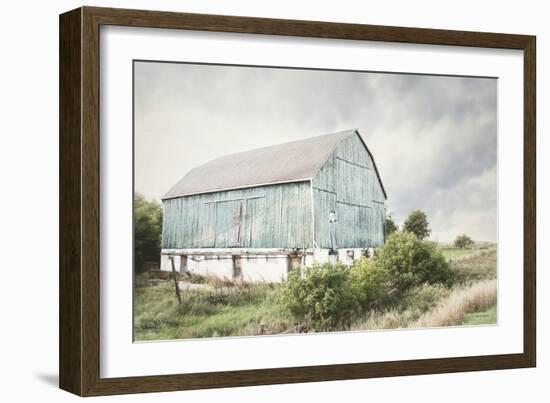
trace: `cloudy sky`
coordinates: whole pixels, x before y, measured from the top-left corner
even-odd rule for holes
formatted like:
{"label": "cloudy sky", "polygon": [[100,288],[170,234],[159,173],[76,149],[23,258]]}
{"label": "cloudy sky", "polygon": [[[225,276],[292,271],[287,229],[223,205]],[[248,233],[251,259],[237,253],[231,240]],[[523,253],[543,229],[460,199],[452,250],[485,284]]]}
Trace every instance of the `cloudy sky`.
{"label": "cloudy sky", "polygon": [[358,129],[373,153],[388,195],[387,207],[400,226],[410,211],[419,208],[427,213],[432,229],[432,240],[451,241],[459,234],[467,233],[476,240],[496,241],[497,179],[497,79],[264,68],[141,62],[135,63],[135,190],[150,198],[159,200],[171,186],[191,169],[218,156],[352,128]]}

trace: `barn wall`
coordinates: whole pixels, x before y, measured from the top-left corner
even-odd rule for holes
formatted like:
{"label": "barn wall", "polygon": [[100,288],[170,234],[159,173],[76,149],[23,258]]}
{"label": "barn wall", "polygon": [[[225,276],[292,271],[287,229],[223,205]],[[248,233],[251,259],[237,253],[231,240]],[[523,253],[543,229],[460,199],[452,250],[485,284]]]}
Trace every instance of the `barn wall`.
{"label": "barn wall", "polygon": [[[312,185],[314,198],[315,226],[315,240],[319,248],[362,248],[378,246],[384,242],[384,223],[385,219],[384,202],[385,198],[374,168],[374,163],[357,134],[342,141],[314,179]],[[337,220],[335,224],[329,224],[329,213],[332,209],[336,212]]]}
{"label": "barn wall", "polygon": [[[288,257],[279,255],[248,255],[241,258],[241,262],[242,280],[253,282],[280,282],[286,279],[288,275]],[[211,276],[229,280],[234,280],[232,259],[227,255],[220,255],[215,257],[207,258],[201,255],[193,257],[187,257],[185,266],[185,270],[191,273],[207,276]],[[328,250],[315,249],[312,253],[306,255],[301,258],[301,265],[310,266],[315,263],[325,263],[329,261]],[[172,271],[172,265],[171,258],[173,258],[176,271],[182,272],[181,257],[177,255],[170,256],[164,253],[161,257],[161,270],[166,271]],[[341,255],[345,264],[351,264],[347,256]],[[360,251],[357,251],[357,259],[360,255]]]}
{"label": "barn wall", "polygon": [[298,182],[197,195],[163,200],[164,212],[162,247],[171,249],[192,248],[228,248],[232,247],[253,248],[312,248],[312,231],[311,192],[309,182]]}

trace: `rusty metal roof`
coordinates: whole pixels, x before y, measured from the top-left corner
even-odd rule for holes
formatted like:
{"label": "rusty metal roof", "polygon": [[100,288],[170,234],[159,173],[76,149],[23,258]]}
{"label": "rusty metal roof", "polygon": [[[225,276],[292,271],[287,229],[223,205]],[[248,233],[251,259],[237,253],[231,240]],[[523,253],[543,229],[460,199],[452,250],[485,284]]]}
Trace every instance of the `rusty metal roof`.
{"label": "rusty metal roof", "polygon": [[[339,142],[348,137],[356,134],[361,137],[356,129],[343,131],[247,151],[219,157],[191,170],[164,195],[163,200],[183,196],[221,191],[281,183],[297,182],[311,180],[318,172],[335,149]],[[375,170],[383,188],[377,169]]]}

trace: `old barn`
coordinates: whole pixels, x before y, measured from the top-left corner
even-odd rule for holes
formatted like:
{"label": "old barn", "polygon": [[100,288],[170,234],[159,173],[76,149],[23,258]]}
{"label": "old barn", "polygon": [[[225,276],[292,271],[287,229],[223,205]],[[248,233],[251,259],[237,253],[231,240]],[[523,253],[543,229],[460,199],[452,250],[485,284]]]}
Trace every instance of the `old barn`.
{"label": "old barn", "polygon": [[193,169],[171,188],[163,198],[164,216],[162,239],[162,269],[171,270],[172,258],[178,270],[207,274],[236,279],[276,281],[286,278],[287,272],[301,265],[336,260],[349,264],[369,249],[384,243],[385,204],[386,194],[372,154],[357,130],[339,132],[220,157]]}

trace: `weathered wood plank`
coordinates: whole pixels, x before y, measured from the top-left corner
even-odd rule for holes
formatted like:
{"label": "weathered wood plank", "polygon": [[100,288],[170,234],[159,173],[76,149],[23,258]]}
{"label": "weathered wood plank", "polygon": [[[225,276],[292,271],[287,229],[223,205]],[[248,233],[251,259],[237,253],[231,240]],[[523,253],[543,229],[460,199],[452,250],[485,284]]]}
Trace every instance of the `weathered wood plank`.
{"label": "weathered wood plank", "polygon": [[[322,248],[332,248],[335,242],[338,248],[363,248],[377,246],[384,242],[385,199],[384,192],[374,167],[374,162],[359,137],[351,136],[340,142],[335,151],[313,180],[315,242]],[[328,219],[330,210],[336,212],[337,222],[331,225]],[[331,238],[331,231],[336,232]]]}
{"label": "weathered wood plank", "polygon": [[259,248],[312,248],[312,212],[310,187],[309,182],[299,182],[250,188],[182,197],[164,200],[165,217],[163,227],[162,248],[232,248],[236,247]]}

